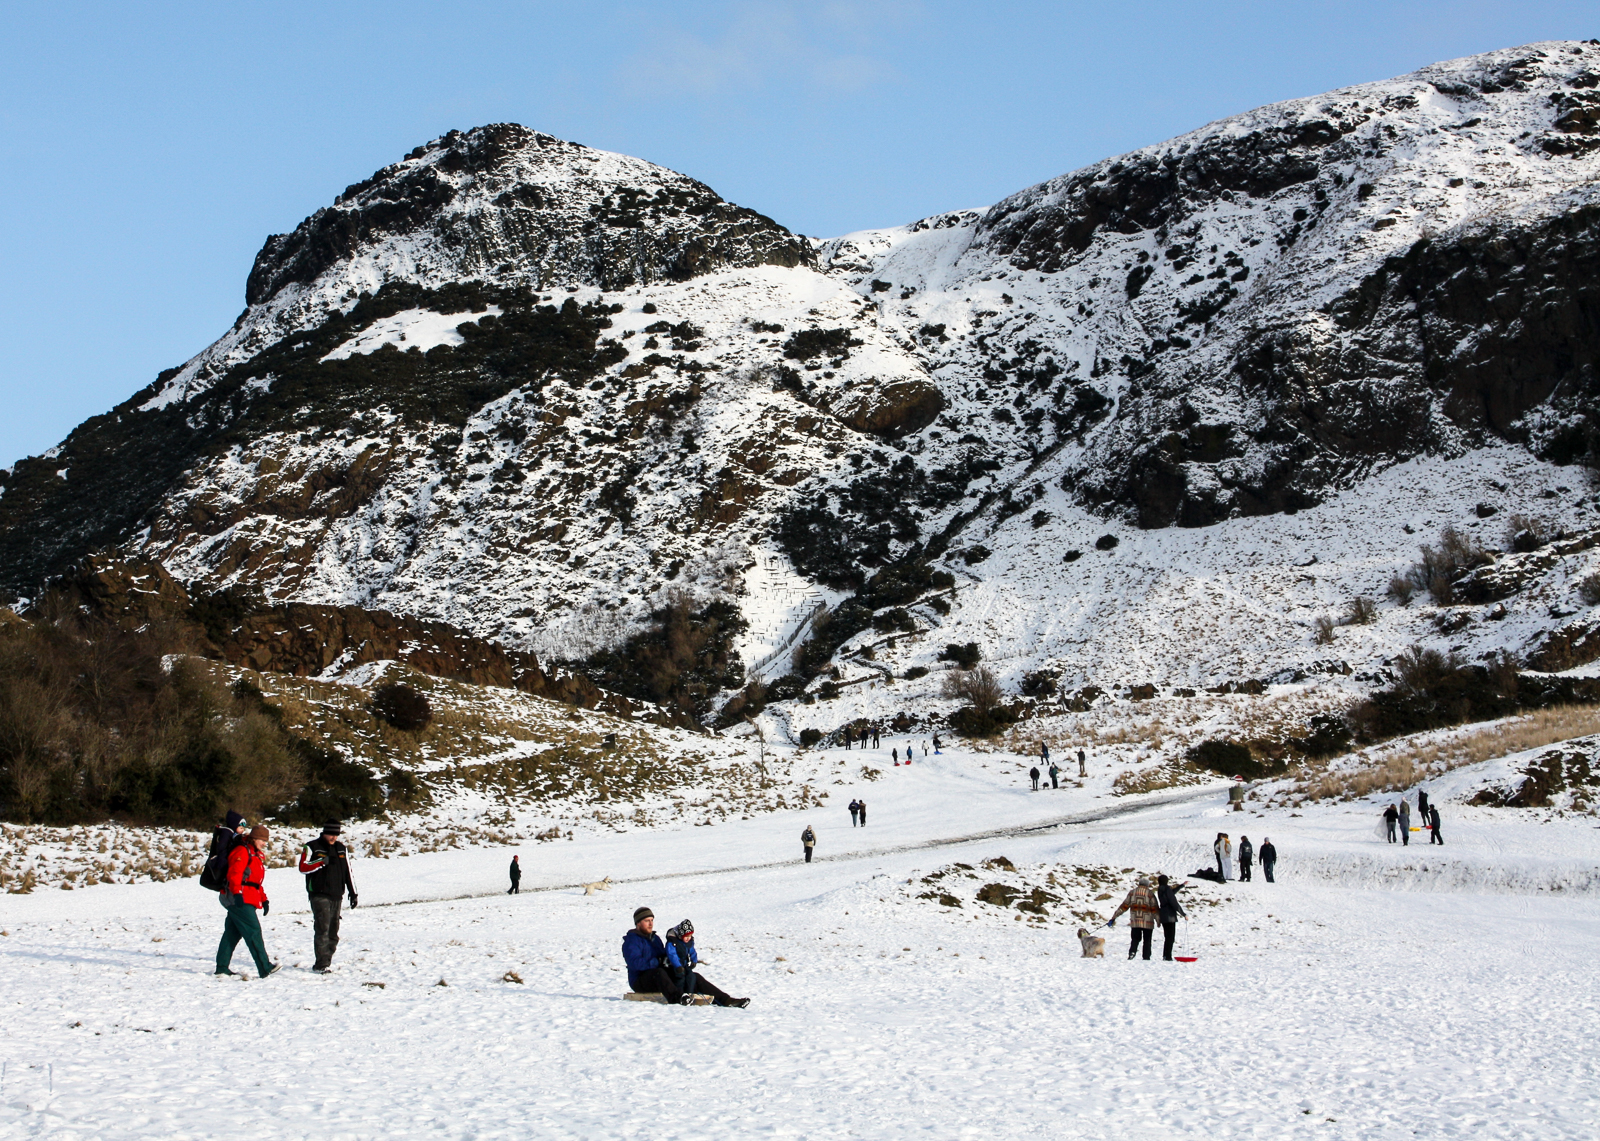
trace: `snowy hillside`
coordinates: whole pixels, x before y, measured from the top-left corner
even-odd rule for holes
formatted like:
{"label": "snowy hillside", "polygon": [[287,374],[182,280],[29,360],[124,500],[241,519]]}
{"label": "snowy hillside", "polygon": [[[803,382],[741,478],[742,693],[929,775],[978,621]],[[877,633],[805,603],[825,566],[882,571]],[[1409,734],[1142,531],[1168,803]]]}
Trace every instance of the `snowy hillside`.
{"label": "snowy hillside", "polygon": [[[879,567],[927,554],[959,582],[951,606],[914,609],[878,674],[931,665],[946,642],[978,642],[1009,684],[1042,667],[1078,683],[1195,687],[1308,673],[1364,676],[1409,643],[1533,653],[1580,611],[1589,549],[1547,559],[1516,588],[1463,615],[1385,605],[1376,622],[1315,644],[1315,623],[1383,590],[1446,525],[1466,529],[1498,553],[1513,513],[1549,536],[1592,529],[1589,462],[1600,254],[1600,46],[1550,42],[1436,65],[1401,78],[1263,108],[1035,186],[993,206],[815,244],[671,171],[503,124],[444,136],[354,187],[259,254],[236,326],[191,361],[6,476],[0,495],[0,570],[24,596],[91,550],[154,561],[198,586],[258,589],[269,600],[350,604],[440,621],[549,657],[580,658],[637,630],[670,592],[735,601],[750,623],[740,656],[776,678],[819,602],[838,603]],[[882,678],[844,692],[874,717],[935,694]],[[847,710],[796,707],[794,727]]]}

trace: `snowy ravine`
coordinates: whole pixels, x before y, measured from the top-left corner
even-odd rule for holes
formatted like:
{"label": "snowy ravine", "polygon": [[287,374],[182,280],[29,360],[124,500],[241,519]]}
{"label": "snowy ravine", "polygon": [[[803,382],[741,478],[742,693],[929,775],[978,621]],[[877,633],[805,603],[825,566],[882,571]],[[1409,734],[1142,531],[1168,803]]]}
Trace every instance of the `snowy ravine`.
{"label": "snowy ravine", "polygon": [[1545,567],[1538,587],[1507,601],[1509,623],[1456,622],[1414,609],[1331,650],[1310,643],[1311,623],[1381,591],[1448,524],[1500,549],[1513,512],[1574,532],[1589,525],[1599,276],[1600,45],[1540,43],[1435,65],[1403,77],[1262,108],[1029,188],[996,205],[825,241],[802,238],[681,174],[502,123],[440,137],[350,189],[291,233],[268,239],[247,281],[247,309],[221,339],[41,457],[19,462],[0,484],[0,585],[25,596],[91,550],[161,563],[184,582],[437,619],[548,657],[579,657],[635,631],[669,591],[735,599],[752,622],[745,662],[779,655],[813,609],[886,561],[925,550],[972,588],[949,619],[919,612],[904,664],[928,664],[946,641],[978,641],[1007,681],[1043,666],[1094,684],[1206,685],[1341,664],[1362,673],[1410,642],[1525,653],[1587,606],[1574,596],[1583,557]]}
{"label": "snowy ravine", "polygon": [[[268,981],[209,975],[222,912],[192,881],[0,897],[1,1134],[18,1138],[206,1138],[244,1128],[263,1138],[429,1136],[453,1138],[789,1136],[807,1138],[994,1137],[1390,1138],[1398,1130],[1438,1138],[1589,1138],[1600,1128],[1594,1024],[1600,851],[1591,819],[1467,807],[1472,791],[1509,773],[1519,757],[1458,770],[1429,784],[1443,811],[1445,847],[1387,845],[1374,833],[1379,801],[1228,813],[1220,789],[1195,789],[1141,811],[1103,796],[1103,784],[1031,793],[1015,761],[953,750],[837,792],[869,801],[868,828],[851,829],[840,794],[825,808],[697,828],[659,829],[523,848],[523,894],[502,895],[510,849],[485,848],[356,863],[362,907],[347,912],[334,974],[312,975],[305,897],[292,869],[268,873],[267,946],[286,968]],[[1109,933],[1106,959],[1083,960],[1074,932],[1088,912],[1107,917],[1138,871],[1184,873],[1210,864],[1210,839],[1222,829],[1279,848],[1278,883],[1196,884],[1180,946],[1196,963],[1127,962],[1125,918]],[[753,1001],[748,1010],[680,1009],[624,1002],[618,941],[637,905],[650,904],[663,926],[693,918],[710,980]],[[987,883],[1051,885],[1042,916],[974,898]],[[802,864],[798,834],[809,823],[820,835],[818,862]],[[571,884],[611,875],[612,891],[586,896]],[[1112,817],[1050,829],[1049,821],[1104,813]],[[926,898],[930,879],[962,906]],[[354,827],[358,847],[377,828]]]}

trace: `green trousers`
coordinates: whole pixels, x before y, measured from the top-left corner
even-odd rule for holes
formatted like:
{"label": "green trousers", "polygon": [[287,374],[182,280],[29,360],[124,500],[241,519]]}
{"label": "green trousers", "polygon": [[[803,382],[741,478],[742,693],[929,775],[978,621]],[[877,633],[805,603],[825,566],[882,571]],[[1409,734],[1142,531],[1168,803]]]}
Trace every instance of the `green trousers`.
{"label": "green trousers", "polygon": [[263,936],[256,909],[248,904],[234,904],[227,907],[227,918],[224,931],[218,946],[216,960],[216,973],[223,973],[229,970],[234,951],[241,939],[246,943],[260,975],[264,977],[271,971],[272,965],[265,950]]}

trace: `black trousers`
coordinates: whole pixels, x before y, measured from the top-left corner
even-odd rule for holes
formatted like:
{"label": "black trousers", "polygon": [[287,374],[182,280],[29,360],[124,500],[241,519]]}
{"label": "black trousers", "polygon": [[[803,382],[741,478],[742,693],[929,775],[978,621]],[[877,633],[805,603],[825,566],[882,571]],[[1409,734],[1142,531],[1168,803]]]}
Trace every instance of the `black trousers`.
{"label": "black trousers", "polygon": [[1249,881],[1252,877],[1252,864],[1248,861],[1241,861],[1240,868],[1240,881]]}
{"label": "black trousers", "polygon": [[1437,844],[1442,845],[1441,829],[1438,825],[1434,825],[1431,830],[1431,835],[1430,844]]}
{"label": "black trousers", "polygon": [[512,880],[507,894],[520,894],[520,880]]}
{"label": "black trousers", "polygon": [[1173,922],[1162,922],[1163,938],[1163,960],[1172,961],[1177,923]]}
{"label": "black trousers", "polygon": [[1151,959],[1153,928],[1147,928],[1135,927],[1131,929],[1132,938],[1128,955],[1129,959],[1134,958],[1142,943],[1143,951],[1142,957],[1146,960]]}
{"label": "black trousers", "polygon": [[805,862],[809,863],[812,859],[813,847],[808,845],[804,849]]}
{"label": "black trousers", "polygon": [[309,901],[314,921],[314,947],[315,957],[313,969],[324,970],[329,967],[338,945],[343,897],[310,896]]}
{"label": "black trousers", "polygon": [[732,1000],[729,996],[696,972],[686,972],[685,985],[681,987],[673,980],[671,972],[664,968],[658,968],[639,974],[636,993],[662,993],[670,1005],[679,1003],[684,993],[710,994],[716,1006],[728,1006]]}

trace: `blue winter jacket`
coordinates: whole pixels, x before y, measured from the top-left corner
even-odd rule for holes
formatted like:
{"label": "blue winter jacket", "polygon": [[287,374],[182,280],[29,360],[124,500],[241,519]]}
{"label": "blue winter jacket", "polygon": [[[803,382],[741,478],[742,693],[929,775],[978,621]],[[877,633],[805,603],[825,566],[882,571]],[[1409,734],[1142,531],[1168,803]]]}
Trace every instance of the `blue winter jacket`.
{"label": "blue winter jacket", "polygon": [[622,942],[622,952],[628,971],[630,990],[639,990],[639,975],[662,966],[666,957],[666,949],[660,936],[653,933],[647,937],[633,927],[624,936]]}
{"label": "blue winter jacket", "polygon": [[[692,941],[687,944],[674,940],[666,943],[666,965],[675,973],[686,968],[691,969],[699,963],[695,945]],[[688,962],[683,962],[686,957]]]}

